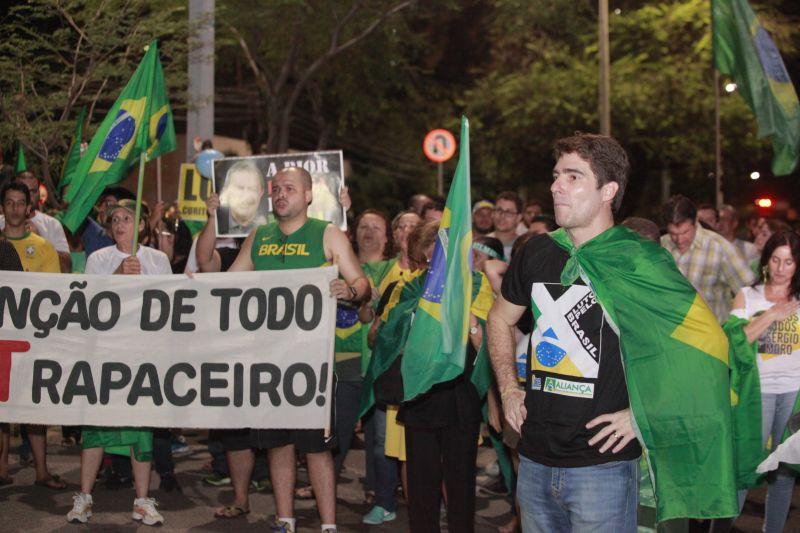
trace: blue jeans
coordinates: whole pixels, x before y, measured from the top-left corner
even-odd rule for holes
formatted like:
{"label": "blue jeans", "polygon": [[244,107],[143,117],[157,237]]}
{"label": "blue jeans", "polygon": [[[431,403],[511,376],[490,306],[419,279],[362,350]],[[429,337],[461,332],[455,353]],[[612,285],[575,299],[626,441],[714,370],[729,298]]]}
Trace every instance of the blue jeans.
{"label": "blue jeans", "polygon": [[374,456],[375,496],[375,504],[391,512],[396,511],[397,505],[395,494],[399,480],[398,471],[398,460],[392,457],[386,457],[385,452],[386,417],[385,407],[378,406],[374,410],[373,416],[374,432],[373,436]]}
{"label": "blue jeans", "polygon": [[[794,472],[781,465],[778,470],[767,475],[768,485],[767,497],[765,504],[765,518],[763,528],[764,533],[779,533],[783,531],[791,503],[795,477]],[[797,391],[781,394],[772,394],[762,393],[762,442],[765,447],[771,436],[773,450],[779,445],[791,414],[797,395]],[[739,503],[740,513],[746,498],[748,490],[740,490],[739,495]]]}
{"label": "blue jeans", "polygon": [[521,456],[517,484],[517,495],[520,507],[523,533],[594,532],[624,533],[637,531],[638,479],[638,460],[613,462],[587,467],[566,468],[548,467]]}
{"label": "blue jeans", "polygon": [[352,443],[355,427],[358,421],[359,403],[362,386],[361,382],[345,381],[338,381],[336,389],[336,399],[335,403],[336,415],[335,428],[337,436],[338,447],[333,456],[334,460],[334,467],[337,479],[342,469],[346,457]]}

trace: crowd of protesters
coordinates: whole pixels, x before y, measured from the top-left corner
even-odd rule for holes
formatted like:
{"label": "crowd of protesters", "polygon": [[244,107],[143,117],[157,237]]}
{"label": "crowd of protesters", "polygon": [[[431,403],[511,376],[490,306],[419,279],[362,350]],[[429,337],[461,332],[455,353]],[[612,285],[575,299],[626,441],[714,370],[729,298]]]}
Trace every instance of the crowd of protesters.
{"label": "crowd of protesters", "polygon": [[[513,394],[494,383],[482,398],[469,378],[486,336],[486,318],[496,296],[527,296],[503,277],[509,272],[519,277],[522,261],[531,261],[542,235],[558,229],[559,216],[547,212],[551,201],[525,200],[514,191],[503,191],[472,204],[472,264],[474,278],[465,373],[434,388],[412,402],[403,402],[400,355],[373,383],[364,382],[375,350],[397,350],[396,329],[386,325],[405,320],[408,331],[434,249],[445,200],[415,193],[403,212],[387,213],[369,206],[351,205],[345,188],[339,198],[349,217],[348,233],[305,214],[311,195],[311,176],[300,168],[288,168],[273,177],[271,192],[277,222],[257,227],[246,239],[217,239],[214,216],[221,203],[215,194],[207,200],[208,222],[194,239],[174,208],[160,202],[135,217],[135,195],[120,186],[106,189],[80,230],[73,235],[45,211],[36,174],[27,171],[5,180],[0,191],[3,212],[0,269],[34,272],[139,275],[318,267],[336,258],[342,278],[331,284],[331,292],[338,300],[335,363],[337,379],[333,435],[311,430],[211,430],[208,445],[213,472],[202,479],[208,485],[233,488],[234,502],[215,511],[218,520],[234,520],[250,513],[249,490],[273,490],[277,511],[271,531],[295,532],[294,498],[316,498],[323,532],[336,532],[336,483],[357,432],[365,443],[364,500],[371,506],[362,523],[372,526],[392,522],[402,499],[409,508],[410,529],[415,532],[439,531],[440,507],[444,506],[449,531],[468,532],[474,530],[475,490],[508,497],[512,512],[500,532],[537,531],[525,503],[517,511],[519,464],[530,470],[525,447],[519,448],[521,428],[509,424],[502,408]],[[620,224],[664,247],[722,324],[732,314],[750,321],[745,331],[750,342],[770,337],[777,328],[797,328],[800,276],[796,269],[800,239],[788,222],[739,212],[732,206],[711,207],[677,195],[662,205],[660,221],[631,217]],[[79,485],[68,521],[85,524],[92,516],[92,489],[99,475],[109,485],[135,488],[132,517],[149,526],[165,522],[149,492],[152,464],[160,478],[160,490],[181,490],[174,473],[173,457],[186,449],[179,430],[132,428],[63,427],[63,446],[82,446]],[[762,390],[764,445],[778,443],[789,420],[800,383],[800,353],[779,357],[761,349],[758,359]],[[37,485],[65,491],[67,483],[47,470],[46,427],[23,425],[20,463],[33,460]],[[791,471],[783,469],[769,478],[766,531],[781,531],[788,515],[794,481]],[[276,233],[285,242],[305,242],[313,257],[278,263],[253,251],[253,238]],[[512,326],[517,388],[526,389],[534,315],[527,311]],[[477,448],[485,438],[497,454],[496,469],[476,488]],[[0,437],[0,486],[13,483],[9,475],[10,427],[4,423]],[[620,433],[620,456],[633,460],[641,454],[640,446]],[[306,461],[311,486],[295,486],[297,461]],[[552,194],[568,196],[561,174],[555,175]],[[131,235],[138,224],[142,246],[133,252]],[[372,395],[375,401],[366,405],[363,397]]]}

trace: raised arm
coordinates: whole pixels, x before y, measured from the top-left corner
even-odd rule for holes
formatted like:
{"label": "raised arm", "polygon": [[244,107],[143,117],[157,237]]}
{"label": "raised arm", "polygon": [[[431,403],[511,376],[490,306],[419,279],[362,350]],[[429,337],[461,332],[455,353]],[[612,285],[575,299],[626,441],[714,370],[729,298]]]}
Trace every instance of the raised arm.
{"label": "raised arm", "polygon": [[215,215],[219,205],[219,196],[213,193],[206,201],[208,219],[197,239],[196,248],[196,258],[199,272],[219,272],[221,268],[221,259],[216,249],[216,236]]}
{"label": "raised arm", "polygon": [[349,241],[343,232],[333,225],[327,225],[324,236],[324,244],[326,257],[338,266],[341,279],[331,281],[331,294],[338,299],[353,301],[361,301],[370,296],[371,292],[370,284],[361,267]]}
{"label": "raised arm", "polygon": [[250,271],[254,270],[254,266],[251,255],[252,245],[256,230],[252,230],[243,243],[237,256],[230,268],[229,267],[228,272],[246,271]]}

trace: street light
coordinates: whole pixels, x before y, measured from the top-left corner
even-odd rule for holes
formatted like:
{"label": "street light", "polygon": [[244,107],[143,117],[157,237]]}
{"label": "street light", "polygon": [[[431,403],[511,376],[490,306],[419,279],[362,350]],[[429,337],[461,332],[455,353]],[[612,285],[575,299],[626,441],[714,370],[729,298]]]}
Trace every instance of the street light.
{"label": "street light", "polygon": [[755,171],[750,174],[750,178],[753,180],[758,180],[760,177],[760,173],[757,171]]}
{"label": "street light", "polygon": [[730,82],[725,85],[725,91],[729,93],[730,93],[734,92],[737,88],[737,87],[736,83]]}

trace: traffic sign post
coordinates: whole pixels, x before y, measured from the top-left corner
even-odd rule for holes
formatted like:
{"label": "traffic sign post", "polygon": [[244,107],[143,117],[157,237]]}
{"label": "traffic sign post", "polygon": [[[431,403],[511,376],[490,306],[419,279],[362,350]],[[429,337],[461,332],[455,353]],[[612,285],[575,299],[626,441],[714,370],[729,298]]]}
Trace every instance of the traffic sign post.
{"label": "traffic sign post", "polygon": [[443,197],[443,168],[442,163],[452,158],[456,150],[456,142],[454,136],[448,131],[444,129],[434,129],[427,134],[423,143],[423,150],[428,159],[437,163],[438,170],[437,177],[437,194]]}

